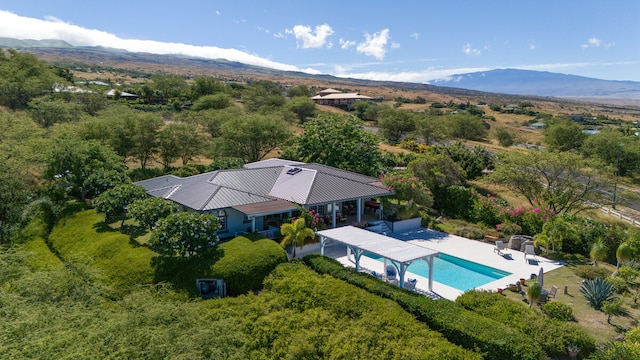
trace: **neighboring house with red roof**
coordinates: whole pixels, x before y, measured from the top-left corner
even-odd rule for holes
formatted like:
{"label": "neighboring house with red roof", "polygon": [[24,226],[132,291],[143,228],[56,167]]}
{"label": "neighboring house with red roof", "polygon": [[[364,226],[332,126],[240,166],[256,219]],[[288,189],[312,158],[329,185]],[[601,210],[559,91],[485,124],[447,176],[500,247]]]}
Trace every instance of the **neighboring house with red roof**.
{"label": "neighboring house with red roof", "polygon": [[211,214],[218,217],[222,227],[218,234],[222,238],[233,237],[240,233],[247,232],[266,231],[267,236],[277,234],[279,228],[269,225],[277,224],[296,213],[300,206],[308,210],[313,210],[331,220],[327,227],[335,227],[339,213],[347,203],[354,206],[357,222],[361,221],[361,217],[365,209],[365,201],[375,198],[395,194],[380,183],[379,179],[315,163],[305,163],[274,158],[247,164],[241,169],[219,170],[183,178],[171,174],[136,182],[136,185],[144,187],[148,195],[163,198],[179,204],[184,211],[192,211]]}
{"label": "neighboring house with red roof", "polygon": [[314,100],[318,105],[342,106],[346,106],[348,107],[352,105],[358,100],[372,100],[373,98],[356,93],[344,93],[338,90],[332,89],[326,89],[321,91],[310,99]]}

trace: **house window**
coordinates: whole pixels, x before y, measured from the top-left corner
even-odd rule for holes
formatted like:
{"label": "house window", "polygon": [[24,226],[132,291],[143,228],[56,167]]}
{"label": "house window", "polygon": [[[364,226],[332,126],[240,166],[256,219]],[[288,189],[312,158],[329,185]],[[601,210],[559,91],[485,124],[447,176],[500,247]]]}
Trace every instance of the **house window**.
{"label": "house window", "polygon": [[321,205],[317,206],[311,206],[310,205],[309,210],[312,210],[317,213],[321,216],[325,215],[325,207],[324,205]]}
{"label": "house window", "polygon": [[227,215],[225,210],[218,210],[217,216],[220,226],[220,230],[227,230]]}

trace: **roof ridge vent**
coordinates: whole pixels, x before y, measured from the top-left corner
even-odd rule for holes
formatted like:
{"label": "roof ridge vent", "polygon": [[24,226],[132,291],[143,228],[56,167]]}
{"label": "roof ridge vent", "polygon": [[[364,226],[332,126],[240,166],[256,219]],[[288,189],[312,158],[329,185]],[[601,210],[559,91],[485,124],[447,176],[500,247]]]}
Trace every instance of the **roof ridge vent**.
{"label": "roof ridge vent", "polygon": [[303,170],[302,169],[298,167],[294,167],[288,170],[287,170],[286,174],[290,175],[294,175],[299,173]]}

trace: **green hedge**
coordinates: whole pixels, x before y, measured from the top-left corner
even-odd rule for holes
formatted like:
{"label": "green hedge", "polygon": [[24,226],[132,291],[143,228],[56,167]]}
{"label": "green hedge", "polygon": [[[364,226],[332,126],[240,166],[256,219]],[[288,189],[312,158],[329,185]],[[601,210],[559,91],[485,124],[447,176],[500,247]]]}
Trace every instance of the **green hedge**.
{"label": "green hedge", "polygon": [[308,255],[302,260],[317,272],[330,275],[348,282],[376,295],[393,300],[419,320],[426,323],[429,327],[441,333],[450,341],[471,350],[478,351],[487,359],[538,359],[545,358],[545,354],[542,348],[529,336],[514,328],[467,310],[454,302],[444,299],[434,300],[380,281],[363,273],[358,273],[351,269],[347,269],[335,260],[318,255]]}
{"label": "green hedge", "polygon": [[456,302],[465,308],[502,323],[518,329],[525,333],[543,347],[546,353],[551,357],[563,356],[567,354],[566,346],[570,343],[576,343],[581,349],[581,355],[588,356],[595,348],[595,342],[587,332],[575,323],[551,319],[535,309],[530,309],[522,304],[515,302],[496,293],[477,291],[470,291],[457,298]]}
{"label": "green hedge", "polygon": [[264,279],[278,264],[289,261],[287,255],[283,248],[276,242],[267,238],[253,241],[243,236],[239,236],[227,242],[222,243],[218,246],[218,250],[221,251],[220,257],[211,267],[211,276],[222,278],[226,281],[227,285],[228,294],[232,296],[260,290]]}
{"label": "green hedge", "polygon": [[345,282],[326,275],[320,275],[297,261],[279,265],[265,281],[265,289],[259,296],[266,299],[273,298],[271,311],[278,309],[279,315],[263,310],[264,314],[256,318],[253,324],[254,333],[263,334],[262,341],[254,344],[260,346],[259,351],[270,356],[261,358],[317,359],[321,358],[332,359],[459,359],[469,360],[482,359],[481,355],[465,349],[446,340],[442,335],[416,319],[392,301],[376,296]]}
{"label": "green hedge", "polygon": [[49,242],[54,251],[66,262],[75,262],[89,266],[98,271],[103,278],[105,283],[119,294],[126,293],[134,287],[144,284],[151,284],[154,280],[154,271],[151,265],[155,253],[146,247],[136,246],[129,236],[111,228],[104,223],[104,214],[99,214],[94,210],[83,210],[67,216],[60,220],[53,229],[49,237]]}

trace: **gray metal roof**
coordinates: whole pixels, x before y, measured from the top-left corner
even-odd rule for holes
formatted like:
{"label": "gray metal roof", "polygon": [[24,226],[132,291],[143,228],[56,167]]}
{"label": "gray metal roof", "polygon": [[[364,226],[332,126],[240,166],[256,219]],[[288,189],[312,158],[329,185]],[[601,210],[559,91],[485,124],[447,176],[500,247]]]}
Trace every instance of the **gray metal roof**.
{"label": "gray metal roof", "polygon": [[[303,205],[321,204],[355,199],[390,195],[391,193],[381,186],[378,179],[318,164],[292,163],[275,161],[262,163],[255,166],[250,165],[242,169],[220,170],[183,178],[171,175],[167,175],[135,183],[144,187],[147,194],[168,199],[194,210],[211,210],[267,202],[279,199]],[[288,165],[267,166],[271,164],[286,164]],[[300,169],[291,173],[287,173],[293,169]]]}
{"label": "gray metal roof", "polygon": [[247,169],[256,168],[268,167],[283,166],[289,166],[301,164],[305,164],[302,162],[294,161],[290,160],[275,158],[272,158],[264,160],[246,164],[243,167]]}
{"label": "gray metal roof", "polygon": [[352,226],[342,227],[318,231],[317,230],[316,234],[350,246],[356,247],[365,251],[379,255],[396,262],[401,263],[407,263],[422,258],[438,254],[438,251],[430,249],[393,238],[370,231]]}

